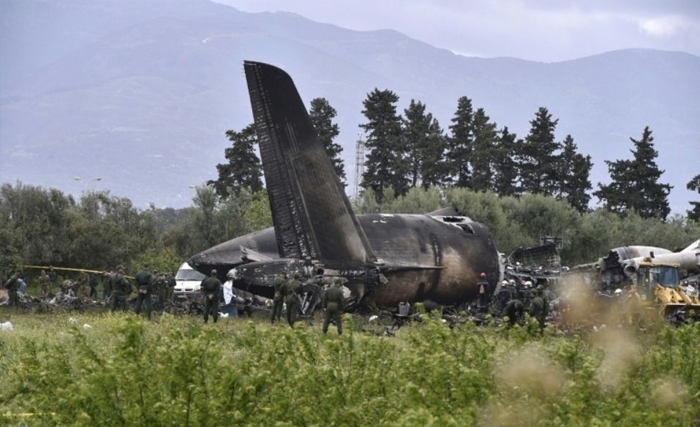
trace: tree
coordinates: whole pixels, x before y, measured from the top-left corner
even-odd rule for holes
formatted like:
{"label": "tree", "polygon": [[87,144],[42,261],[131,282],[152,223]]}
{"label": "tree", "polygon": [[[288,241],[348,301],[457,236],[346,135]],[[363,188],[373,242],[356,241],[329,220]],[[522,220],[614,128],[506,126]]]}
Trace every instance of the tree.
{"label": "tree", "polygon": [[[695,221],[700,221],[700,202],[689,202],[693,206],[693,210],[688,211],[688,218]],[[695,191],[700,193],[700,173],[688,182],[686,186],[688,190]]]}
{"label": "tree", "polygon": [[458,103],[457,110],[450,126],[451,136],[448,140],[447,159],[448,169],[454,186],[465,188],[469,186],[471,177],[470,174],[469,163],[473,147],[473,132],[472,128],[473,116],[473,111],[472,102],[468,97],[464,96],[458,99]]}
{"label": "tree", "polygon": [[411,100],[410,106],[404,110],[404,115],[402,133],[408,152],[409,173],[408,177],[411,189],[419,185],[426,188],[432,185],[439,185],[444,181],[445,171],[441,165],[444,152],[444,141],[439,123],[430,113],[425,114],[425,104]]}
{"label": "tree", "polygon": [[318,135],[319,139],[331,160],[336,173],[343,185],[346,185],[346,176],[343,162],[340,156],[343,150],[343,147],[333,141],[339,134],[339,126],[332,121],[337,116],[337,112],[330,104],[326,98],[316,98],[311,101],[311,109],[309,114],[313,125]]}
{"label": "tree", "polygon": [[516,156],[516,147],[522,143],[522,139],[518,140],[516,134],[510,133],[506,125],[499,133],[496,139],[495,149],[495,153],[493,157],[493,167],[494,171],[493,182],[493,189],[495,193],[502,197],[507,196],[515,196],[519,195],[517,186],[518,170],[518,166],[515,160]]}
{"label": "tree", "polygon": [[261,163],[254,150],[254,146],[257,142],[257,137],[254,124],[251,124],[239,132],[232,130],[227,130],[226,135],[232,143],[231,147],[225,149],[225,157],[228,162],[216,166],[218,173],[218,179],[208,181],[207,184],[213,186],[215,193],[222,198],[228,198],[230,189],[237,193],[242,188],[247,187],[253,192],[259,191],[264,187],[261,180],[262,172]]}
{"label": "tree", "polygon": [[492,190],[494,174],[492,165],[495,152],[495,146],[497,135],[495,123],[491,123],[489,117],[483,108],[479,108],[474,115],[472,124],[473,140],[473,147],[470,160],[471,166],[471,188],[476,191],[487,191]]}
{"label": "tree", "polygon": [[634,157],[632,160],[605,161],[608,167],[611,178],[610,184],[606,185],[598,184],[599,190],[593,194],[602,201],[607,209],[618,214],[622,214],[634,209],[642,218],[654,218],[665,219],[669,213],[670,209],[667,198],[672,186],[668,184],[660,184],[659,180],[664,171],[659,170],[654,159],[658,156],[658,152],[654,149],[652,132],[647,125],[644,129],[641,140],[630,139],[634,145],[635,149],[631,151]]}
{"label": "tree", "polygon": [[441,127],[437,119],[434,118],[430,125],[428,137],[426,143],[425,149],[420,153],[423,159],[421,178],[421,186],[425,189],[435,186],[444,186],[449,180],[449,170],[444,163],[447,140]]}
{"label": "tree", "polygon": [[584,156],[577,152],[577,146],[570,134],[568,134],[562,144],[563,149],[559,158],[557,174],[559,178],[559,187],[556,195],[558,199],[566,200],[576,209],[582,213],[588,210],[588,205],[591,198],[588,192],[592,187],[589,176],[592,166],[591,156]]}
{"label": "tree", "polygon": [[560,148],[560,144],[555,141],[554,133],[558,120],[552,120],[552,116],[545,107],[540,107],[534,120],[530,121],[531,127],[523,145],[520,155],[521,183],[521,191],[525,193],[553,195],[559,182],[556,166],[558,162],[556,153]]}
{"label": "tree", "polygon": [[366,167],[362,179],[362,187],[366,189],[372,188],[379,199],[383,199],[385,189],[392,188],[397,195],[405,194],[408,189],[408,174],[409,168],[406,159],[407,149],[401,138],[401,118],[396,111],[396,104],[399,98],[395,93],[389,90],[381,91],[375,88],[363,102],[364,108],[362,112],[369,122],[359,125],[368,135],[364,146],[370,150],[366,157]]}

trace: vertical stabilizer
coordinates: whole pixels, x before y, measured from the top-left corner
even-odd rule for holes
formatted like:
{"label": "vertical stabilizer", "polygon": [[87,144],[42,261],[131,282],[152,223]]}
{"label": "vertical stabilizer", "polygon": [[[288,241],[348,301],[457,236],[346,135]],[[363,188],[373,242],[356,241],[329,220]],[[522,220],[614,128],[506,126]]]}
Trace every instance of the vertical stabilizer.
{"label": "vertical stabilizer", "polygon": [[259,143],[267,190],[269,195],[276,237],[281,258],[311,258],[326,261],[346,262],[352,264],[377,261],[357,219],[329,158],[318,138],[305,107],[290,76],[281,69],[267,64],[245,61],[244,66]]}

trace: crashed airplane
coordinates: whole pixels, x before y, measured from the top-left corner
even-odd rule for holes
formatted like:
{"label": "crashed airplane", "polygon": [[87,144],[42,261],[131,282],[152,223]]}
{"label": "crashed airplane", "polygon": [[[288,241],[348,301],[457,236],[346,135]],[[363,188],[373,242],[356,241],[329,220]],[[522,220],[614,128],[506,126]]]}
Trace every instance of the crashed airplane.
{"label": "crashed airplane", "polygon": [[246,61],[244,65],[273,220],[273,227],[233,239],[192,256],[187,262],[195,269],[207,275],[215,268],[222,280],[228,274],[236,288],[269,298],[273,296],[273,280],[280,272],[297,273],[308,279],[321,266],[327,279],[342,278],[356,307],[394,307],[401,302],[432,302],[444,305],[456,305],[477,299],[479,275],[484,272],[490,285],[489,293],[495,292],[503,274],[498,252],[491,234],[486,226],[448,209],[424,215],[394,214],[377,214],[355,215],[329,158],[318,138],[304,105],[290,76],[281,69],[267,64]]}
{"label": "crashed airplane", "polygon": [[645,246],[628,246],[611,249],[606,256],[600,258],[597,262],[574,267],[574,272],[596,271],[603,289],[613,289],[621,287],[629,282],[630,278],[634,276],[640,264],[652,260],[656,263],[676,264],[686,276],[700,273],[700,239],[679,252],[673,252],[664,248]]}

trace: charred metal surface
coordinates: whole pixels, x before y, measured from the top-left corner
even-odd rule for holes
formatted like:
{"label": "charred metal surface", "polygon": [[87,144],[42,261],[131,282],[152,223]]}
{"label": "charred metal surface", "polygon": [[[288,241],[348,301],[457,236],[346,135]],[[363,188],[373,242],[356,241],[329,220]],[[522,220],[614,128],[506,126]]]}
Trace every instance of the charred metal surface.
{"label": "charred metal surface", "polygon": [[271,65],[246,61],[244,66],[254,115],[265,177],[273,215],[276,236],[281,255],[288,258],[305,258],[341,260],[358,263],[373,262],[375,258],[363,232],[356,219],[340,182],[335,173],[331,162],[317,136],[307,112],[292,80],[286,72]]}
{"label": "charred metal surface", "polygon": [[[369,238],[369,242],[383,265],[376,267],[355,266],[342,260],[324,263],[327,275],[343,277],[357,300],[367,298],[367,302],[382,306],[392,306],[402,301],[413,302],[431,300],[440,304],[452,305],[475,299],[477,295],[476,283],[481,272],[486,272],[492,289],[496,289],[500,276],[498,253],[489,230],[482,224],[464,219],[468,223],[470,231],[465,231],[463,222],[444,222],[442,218],[423,215],[398,215],[370,214],[358,216],[359,222]],[[305,275],[304,260],[280,260],[280,255],[275,246],[274,228],[269,228],[250,235],[244,236],[228,241],[194,256],[188,261],[192,267],[206,274],[216,267],[223,279],[228,270],[239,265],[238,270],[245,273],[240,280],[234,281],[235,287],[268,297],[272,295],[272,285],[274,278],[283,268],[291,274],[295,272]],[[244,264],[241,246],[252,248],[276,261]],[[386,279],[383,284],[379,274]]]}
{"label": "charred metal surface", "polygon": [[490,283],[489,292],[494,293],[502,277],[499,255],[489,230],[482,224],[472,221],[452,208],[441,209],[430,215],[397,215],[379,214],[355,216],[329,158],[317,137],[305,107],[291,79],[284,71],[267,64],[244,62],[274,224],[273,228],[237,238],[195,255],[188,262],[195,269],[208,275],[215,267],[221,279],[232,269],[234,287],[271,298],[274,278],[283,270],[291,274],[297,272],[307,279],[316,265],[324,265],[326,278],[342,278],[351,295],[351,302],[373,306],[394,306],[400,302],[430,301],[437,304],[456,305],[477,298],[477,281],[481,272],[486,273]]}
{"label": "charred metal surface", "polygon": [[611,249],[607,255],[599,260],[596,267],[599,271],[601,284],[603,289],[613,289],[621,287],[630,281],[624,270],[628,260],[637,258],[650,257],[652,253],[656,255],[670,253],[672,252],[663,248],[644,246],[628,246]]}

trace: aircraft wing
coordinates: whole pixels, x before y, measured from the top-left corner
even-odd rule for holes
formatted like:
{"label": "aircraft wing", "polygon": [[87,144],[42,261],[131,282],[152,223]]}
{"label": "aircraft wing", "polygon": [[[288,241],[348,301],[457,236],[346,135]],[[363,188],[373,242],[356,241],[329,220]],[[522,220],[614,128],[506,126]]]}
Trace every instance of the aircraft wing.
{"label": "aircraft wing", "polygon": [[377,261],[365,234],[353,212],[349,201],[326,152],[318,138],[306,109],[290,76],[281,69],[264,63],[245,61],[244,66],[260,149],[261,157],[280,256],[284,258],[312,259],[342,262],[352,264]]}

